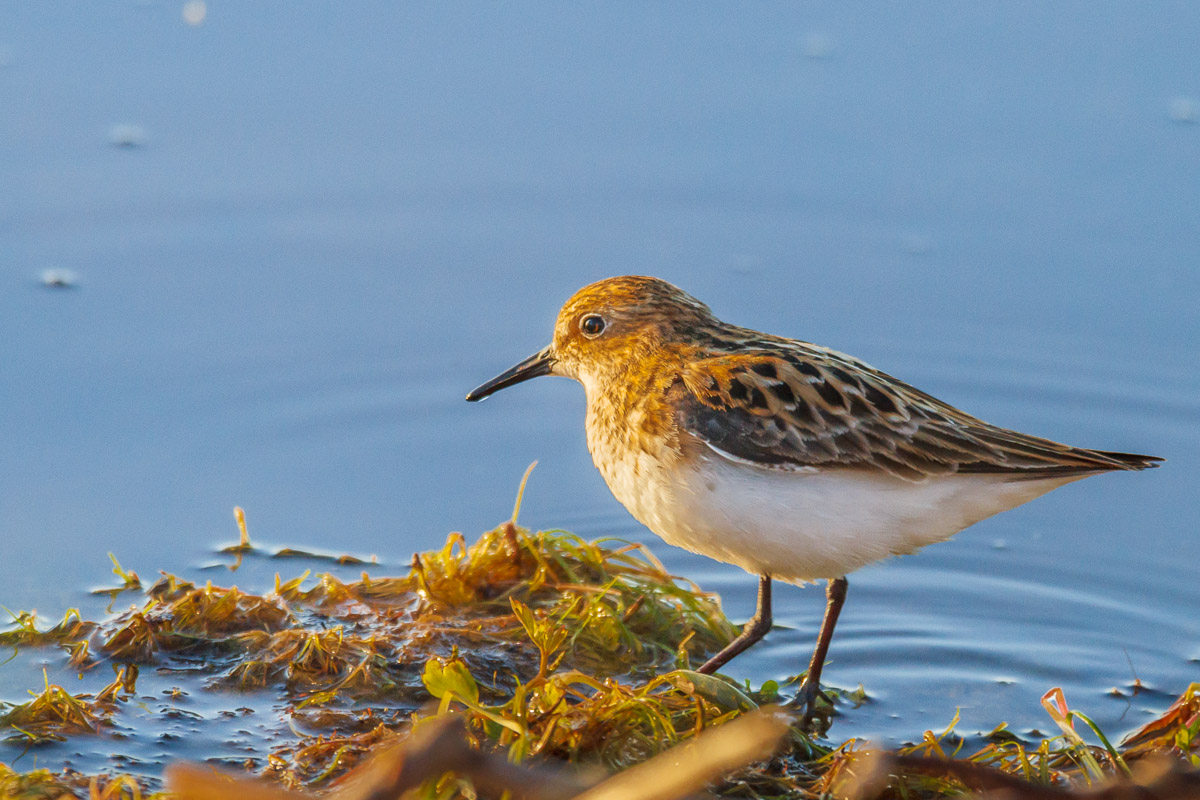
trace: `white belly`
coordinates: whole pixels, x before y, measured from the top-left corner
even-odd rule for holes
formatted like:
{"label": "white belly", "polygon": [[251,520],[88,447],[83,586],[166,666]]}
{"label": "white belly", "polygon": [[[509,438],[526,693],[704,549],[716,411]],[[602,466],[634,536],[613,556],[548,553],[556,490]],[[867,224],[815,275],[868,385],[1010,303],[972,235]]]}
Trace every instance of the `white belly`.
{"label": "white belly", "polygon": [[849,470],[791,472],[755,468],[713,455],[693,464],[664,469],[644,455],[597,464],[614,494],[637,519],[667,542],[759,574],[794,583],[841,576],[870,563],[947,539],[975,522],[1024,503],[1082,476],[1012,481],[996,475],[967,474],[930,478],[918,484],[879,473]]}

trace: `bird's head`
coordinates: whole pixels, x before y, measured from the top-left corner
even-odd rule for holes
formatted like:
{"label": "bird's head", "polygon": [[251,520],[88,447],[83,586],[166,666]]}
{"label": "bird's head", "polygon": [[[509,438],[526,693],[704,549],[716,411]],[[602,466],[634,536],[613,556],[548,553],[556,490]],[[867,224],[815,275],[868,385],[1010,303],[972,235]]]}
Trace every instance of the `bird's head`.
{"label": "bird's head", "polygon": [[553,340],[550,345],[467,394],[468,401],[480,400],[499,390],[534,377],[551,374],[574,378],[584,384],[589,391],[625,374],[636,364],[653,365],[655,352],[674,343],[688,340],[697,330],[719,324],[705,305],[671,284],[656,278],[640,276],[622,276],[599,281],[578,291],[564,304],[557,317]]}

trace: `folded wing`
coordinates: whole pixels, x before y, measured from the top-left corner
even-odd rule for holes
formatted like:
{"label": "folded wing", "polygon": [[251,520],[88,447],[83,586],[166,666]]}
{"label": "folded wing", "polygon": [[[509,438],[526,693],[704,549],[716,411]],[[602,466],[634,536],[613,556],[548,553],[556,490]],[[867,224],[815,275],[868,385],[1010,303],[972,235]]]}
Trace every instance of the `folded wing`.
{"label": "folded wing", "polygon": [[1018,480],[1116,470],[1137,470],[1156,466],[1160,458],[1078,448],[990,425],[851,357],[816,346],[790,342],[783,356],[777,346],[768,351],[746,351],[691,362],[682,374],[679,425],[726,457],[774,469],[833,468],[877,469],[912,481],[954,473],[1006,473]]}

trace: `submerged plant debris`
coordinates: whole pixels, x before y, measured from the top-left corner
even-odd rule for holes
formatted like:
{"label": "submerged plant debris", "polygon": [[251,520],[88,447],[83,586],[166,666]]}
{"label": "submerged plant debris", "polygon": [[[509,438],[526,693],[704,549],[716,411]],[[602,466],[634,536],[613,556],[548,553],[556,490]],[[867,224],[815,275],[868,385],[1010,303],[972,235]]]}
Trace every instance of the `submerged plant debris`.
{"label": "submerged plant debris", "polygon": [[[262,595],[165,574],[149,588],[113,560],[122,585],[110,593],[115,598],[140,591],[140,602],[95,622],[72,610],[54,625],[40,625],[33,613],[18,612],[0,638],[0,647],[59,649],[67,666],[82,673],[113,669],[111,682],[92,693],[72,693],[47,678],[24,704],[0,704],[0,738],[34,749],[85,740],[97,749],[137,732],[128,715],[135,709],[187,718],[197,736],[183,749],[170,750],[170,735],[158,737],[172,759],[206,760],[267,779],[289,789],[330,790],[371,754],[395,746],[425,719],[461,714],[470,746],[520,765],[568,762],[588,776],[620,771],[779,698],[773,681],[758,690],[690,670],[736,634],[715,598],[672,576],[641,546],[615,541],[588,542],[563,531],[530,532],[513,520],[469,543],[454,533],[440,550],[414,556],[407,575],[346,580],[327,574],[276,580],[273,590]],[[1031,744],[998,730],[989,745],[966,759],[1043,786],[1077,786],[1130,772],[1131,761],[1163,753],[1200,768],[1200,685],[1193,685],[1168,712],[1117,747],[1060,696],[1048,695],[1047,708],[1063,735]],[[726,777],[713,788],[720,794],[742,797],[844,795],[868,752],[861,742],[832,743],[792,729],[781,754]],[[161,763],[126,763],[101,776],[0,765],[0,797],[139,797],[161,789]],[[248,707],[208,715],[189,709],[187,693],[172,685],[153,696],[137,684],[184,675],[211,693],[246,697],[246,706],[267,702],[278,721],[257,740],[249,740]],[[879,791],[896,798],[956,795],[967,789],[960,775],[933,772],[892,779]],[[429,780],[418,796],[448,798],[473,796],[465,776],[442,776]],[[234,748],[206,755],[203,729],[219,720],[237,729]],[[957,757],[950,729],[938,737],[929,732],[907,755]],[[225,551],[240,560],[256,551],[243,529],[242,542]],[[1100,745],[1089,745],[1075,728],[1088,732]]]}

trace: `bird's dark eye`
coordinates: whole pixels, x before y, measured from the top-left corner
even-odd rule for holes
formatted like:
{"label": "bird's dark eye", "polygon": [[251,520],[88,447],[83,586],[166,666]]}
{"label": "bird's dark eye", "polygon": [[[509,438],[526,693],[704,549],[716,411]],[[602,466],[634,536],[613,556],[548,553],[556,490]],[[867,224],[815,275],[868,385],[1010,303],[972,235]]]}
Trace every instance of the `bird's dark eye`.
{"label": "bird's dark eye", "polygon": [[594,338],[600,335],[604,331],[606,324],[604,320],[601,316],[594,314],[590,314],[581,318],[579,325],[582,333],[589,338]]}

